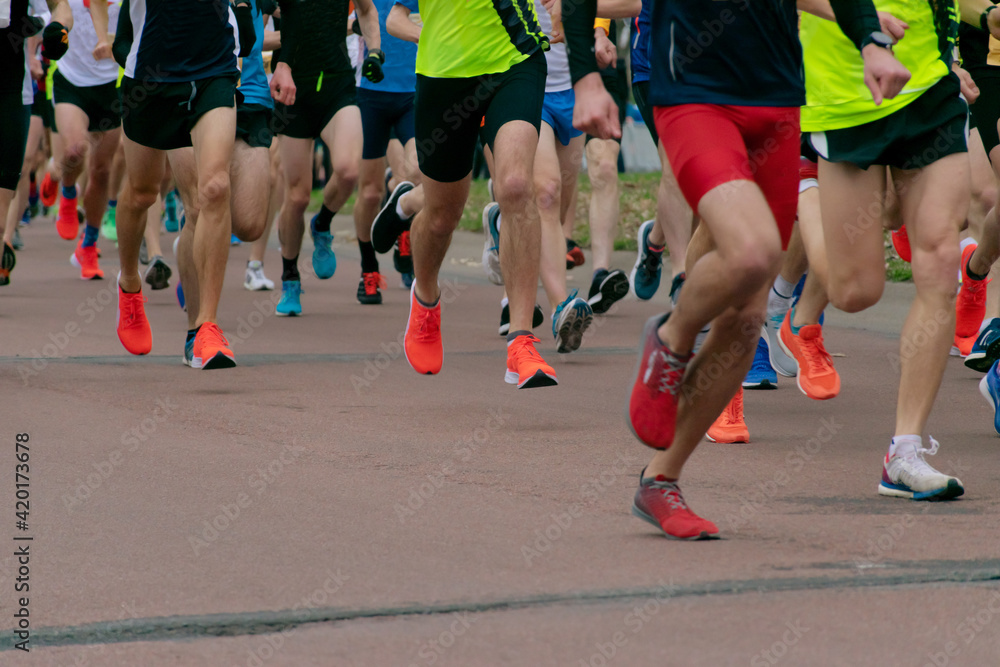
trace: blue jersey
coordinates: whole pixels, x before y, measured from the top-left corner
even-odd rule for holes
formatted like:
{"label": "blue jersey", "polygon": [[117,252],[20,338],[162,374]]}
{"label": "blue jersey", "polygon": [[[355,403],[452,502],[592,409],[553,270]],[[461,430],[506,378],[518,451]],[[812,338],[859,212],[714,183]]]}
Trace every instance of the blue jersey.
{"label": "blue jersey", "polygon": [[653,2],[650,59],[659,65],[651,71],[649,100],[652,105],[709,104],[751,106],[798,107],[805,105],[802,49],[799,37],[796,4],[787,0],[673,0]]}
{"label": "blue jersey", "polygon": [[650,77],[650,62],[649,57],[651,26],[651,14],[652,0],[643,0],[640,14],[632,19],[630,29],[632,82],[636,83],[648,81]]}
{"label": "blue jersey", "polygon": [[[381,41],[381,49],[387,58],[383,66],[384,79],[376,84],[362,78],[360,84],[361,88],[385,92],[402,93],[414,93],[416,85],[415,67],[417,48],[417,44],[399,39],[389,34],[386,28],[386,19],[396,0],[373,0],[378,12]],[[413,2],[414,8],[417,2]]]}
{"label": "blue jersey", "polygon": [[234,31],[230,21],[229,3],[224,0],[129,0],[129,17],[133,27],[131,49],[126,60],[125,75],[133,79],[169,82],[185,82],[238,73]]}
{"label": "blue jersey", "polygon": [[264,67],[262,52],[263,52],[264,31],[263,14],[257,2],[252,3],[252,9],[256,41],[250,54],[242,60],[242,72],[239,90],[243,95],[245,104],[255,104],[273,108],[273,103]]}

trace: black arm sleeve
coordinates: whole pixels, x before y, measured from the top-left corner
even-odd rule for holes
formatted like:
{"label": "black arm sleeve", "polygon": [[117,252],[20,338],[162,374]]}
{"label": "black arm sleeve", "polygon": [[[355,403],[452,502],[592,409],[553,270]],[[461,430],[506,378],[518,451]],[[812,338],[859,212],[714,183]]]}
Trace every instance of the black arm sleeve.
{"label": "black arm sleeve", "polygon": [[842,31],[855,45],[860,50],[863,40],[874,32],[879,32],[881,28],[875,7],[872,0],[829,0],[838,24]]}
{"label": "black arm sleeve", "polygon": [[235,6],[234,11],[239,32],[239,57],[246,57],[250,55],[256,43],[256,37],[252,9],[249,4],[244,3]]}
{"label": "black arm sleeve", "polygon": [[124,2],[121,7],[117,25],[115,31],[115,37],[112,46],[112,50],[113,58],[120,67],[125,68],[133,43],[133,25],[130,19],[130,2]]}
{"label": "black arm sleeve", "polygon": [[569,55],[569,62],[573,84],[588,74],[598,71],[594,48],[594,26],[597,10],[597,0],[563,0],[562,6],[564,31]]}

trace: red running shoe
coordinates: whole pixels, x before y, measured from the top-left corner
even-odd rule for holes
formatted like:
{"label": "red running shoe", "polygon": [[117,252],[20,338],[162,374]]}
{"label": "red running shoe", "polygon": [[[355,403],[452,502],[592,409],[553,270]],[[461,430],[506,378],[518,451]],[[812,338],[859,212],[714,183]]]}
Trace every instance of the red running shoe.
{"label": "red running shoe", "polygon": [[567,253],[566,255],[567,269],[572,269],[585,263],[585,257],[583,252],[573,240],[567,238]]}
{"label": "red running shoe", "polygon": [[657,331],[668,318],[668,314],[651,317],[645,325],[636,368],[636,377],[629,401],[629,426],[636,437],[645,444],[655,449],[664,450],[671,446],[675,430],[680,387],[688,364],[693,355],[689,354],[685,357],[678,357],[658,339]]}
{"label": "red running shoe", "polygon": [[443,362],[443,346],[440,328],[441,324],[441,307],[440,300],[433,308],[427,308],[420,303],[415,294],[416,282],[411,286],[410,311],[404,341],[404,352],[408,362],[415,371],[421,374],[433,375],[440,372]]}
{"label": "red running shoe", "polygon": [[56,229],[60,237],[66,240],[73,240],[77,238],[79,231],[80,224],[79,215],[77,209],[77,198],[70,199],[63,197],[60,202],[56,224]]}
{"label": "red running shoe", "polygon": [[133,294],[124,292],[121,288],[119,282],[119,293],[117,317],[117,333],[120,340],[126,350],[135,355],[145,355],[151,351],[152,343],[152,337],[149,323],[144,312],[144,304],[146,300],[141,292]]}
{"label": "red running shoe", "polygon": [[902,260],[909,263],[912,255],[910,243],[905,225],[896,230],[891,231],[891,239],[896,252]]}
{"label": "red running shoe", "polygon": [[955,334],[957,338],[964,338],[977,336],[982,322],[985,316],[988,279],[974,280],[967,273],[968,265],[972,255],[977,247],[977,243],[970,243],[963,249],[961,263],[962,283],[956,301],[956,327]]}
{"label": "red running shoe", "polygon": [[208,370],[214,369],[231,368],[236,366],[235,356],[229,347],[229,343],[218,326],[212,322],[206,322],[199,327],[195,338],[193,350],[192,368]]}
{"label": "red running shoe", "polygon": [[632,514],[655,526],[669,538],[681,540],[701,540],[719,537],[719,531],[715,524],[698,516],[690,510],[676,482],[671,482],[661,475],[651,478],[644,478],[645,469],[640,476],[640,485],[636,492],[632,508]]}
{"label": "red running shoe", "polygon": [[104,275],[103,271],[100,269],[98,261],[99,254],[97,246],[82,247],[82,236],[69,262],[75,267],[81,269],[81,280],[103,279]]}
{"label": "red running shoe", "polygon": [[46,172],[41,184],[39,193],[43,206],[50,207],[54,205],[58,195],[58,183],[52,179],[51,174]]}

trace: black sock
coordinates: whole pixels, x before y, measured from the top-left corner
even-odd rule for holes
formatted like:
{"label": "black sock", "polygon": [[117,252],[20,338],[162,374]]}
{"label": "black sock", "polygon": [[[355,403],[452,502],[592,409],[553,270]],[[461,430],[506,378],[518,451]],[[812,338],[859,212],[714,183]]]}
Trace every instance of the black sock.
{"label": "black sock", "polygon": [[529,335],[533,335],[531,331],[521,330],[511,332],[507,335],[506,339],[508,343],[513,341],[516,337],[520,336]]}
{"label": "black sock", "polygon": [[329,232],[331,227],[331,223],[334,216],[335,212],[323,205],[316,218],[313,226],[315,231],[320,232]]}
{"label": "black sock", "polygon": [[981,281],[986,279],[988,275],[978,275],[972,272],[970,268],[971,258],[970,254],[970,258],[965,267],[965,275],[973,280],[977,281]]}
{"label": "black sock", "polygon": [[298,255],[296,257],[290,260],[282,257],[283,272],[282,273],[282,281],[300,281],[300,276],[297,265],[298,259]]}
{"label": "black sock", "polygon": [[195,339],[195,338],[197,334],[200,329],[200,326],[193,329],[189,329],[187,332],[187,340],[189,341]]}
{"label": "black sock", "polygon": [[379,272],[379,267],[378,260],[371,241],[365,242],[358,240],[361,256],[361,265],[363,273]]}

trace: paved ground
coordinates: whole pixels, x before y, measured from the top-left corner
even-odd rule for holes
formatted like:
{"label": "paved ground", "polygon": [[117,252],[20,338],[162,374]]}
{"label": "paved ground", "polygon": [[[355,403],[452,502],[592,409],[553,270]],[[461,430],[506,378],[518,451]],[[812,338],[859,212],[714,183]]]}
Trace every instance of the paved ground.
{"label": "paved ground", "polygon": [[[397,345],[406,320],[406,296],[394,273],[382,307],[356,304],[356,249],[339,244],[340,269],[332,281],[305,280],[304,317],[287,321],[272,316],[275,293],[249,293],[240,288],[247,248],[234,248],[220,318],[241,364],[234,370],[203,374],[180,365],[185,323],[171,290],[148,294],[155,349],[148,358],[128,357],[115,337],[114,248],[102,239],[108,281],[81,282],[66,260],[72,249],[44,221],[26,229],[13,284],[0,290],[0,438],[3,442],[0,538],[0,627],[12,628],[15,596],[14,435],[26,431],[31,437],[30,655],[13,649],[13,633],[0,631],[1,665],[402,665],[914,665],[996,665],[1000,654],[1000,562],[997,547],[999,478],[989,410],[977,391],[978,376],[952,360],[930,428],[943,447],[934,464],[961,476],[969,492],[948,504],[918,504],[876,496],[880,460],[891,433],[897,330],[913,286],[891,286],[882,305],[861,317],[830,313],[827,340],[845,382],[842,396],[826,404],[809,401],[784,379],[778,391],[747,394],[751,445],[704,445],[691,460],[684,487],[691,506],[720,525],[725,539],[706,543],[668,542],[628,513],[636,477],[650,452],[631,438],[621,418],[638,333],[645,318],[664,305],[626,302],[592,329],[581,352],[562,359],[543,332],[543,352],[560,374],[559,388],[519,392],[503,383],[504,347],[496,333],[499,292],[485,282],[478,264],[481,237],[460,233],[446,270],[445,365],[439,377],[416,376]],[[267,257],[269,276],[279,277],[277,252]],[[574,284],[585,290],[586,268],[574,271]]]}

